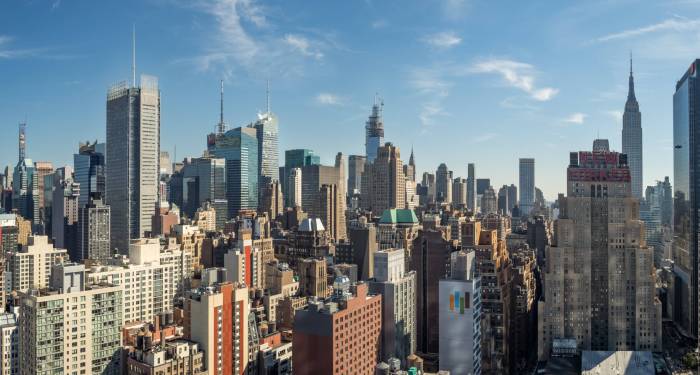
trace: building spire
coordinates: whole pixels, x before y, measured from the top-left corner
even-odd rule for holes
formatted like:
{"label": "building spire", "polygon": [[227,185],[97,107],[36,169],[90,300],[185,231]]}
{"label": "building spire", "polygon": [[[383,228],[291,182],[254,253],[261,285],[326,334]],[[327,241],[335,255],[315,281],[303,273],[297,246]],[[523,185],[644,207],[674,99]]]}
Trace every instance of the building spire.
{"label": "building spire", "polygon": [[630,66],[629,85],[628,96],[627,100],[630,101],[636,101],[635,93],[634,88],[633,69],[633,65],[632,54],[630,51]]}
{"label": "building spire", "polygon": [[219,135],[223,134],[226,130],[226,128],[224,120],[224,82],[222,78],[220,81],[220,121],[217,128],[217,132]]}
{"label": "building spire", "polygon": [[136,55],[135,28],[135,24],[132,24],[132,62],[131,66],[132,78],[132,87],[136,87]]}

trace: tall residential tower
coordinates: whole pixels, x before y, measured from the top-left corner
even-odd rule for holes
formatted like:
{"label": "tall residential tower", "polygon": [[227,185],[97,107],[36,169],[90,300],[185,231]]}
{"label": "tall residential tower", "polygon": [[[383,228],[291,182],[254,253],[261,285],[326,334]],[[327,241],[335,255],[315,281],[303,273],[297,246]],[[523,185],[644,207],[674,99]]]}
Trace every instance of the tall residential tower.
{"label": "tall residential tower", "polygon": [[365,142],[367,162],[369,163],[373,162],[377,155],[378,149],[383,144],[384,134],[384,129],[382,116],[383,102],[375,98],[375,102],[372,108],[372,111],[366,124],[366,142]]}

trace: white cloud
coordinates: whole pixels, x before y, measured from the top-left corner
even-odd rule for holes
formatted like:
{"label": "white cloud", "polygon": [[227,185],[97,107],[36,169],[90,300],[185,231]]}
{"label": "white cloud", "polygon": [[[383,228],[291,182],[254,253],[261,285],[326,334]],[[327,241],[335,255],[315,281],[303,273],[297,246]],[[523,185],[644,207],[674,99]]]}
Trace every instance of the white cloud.
{"label": "white cloud", "polygon": [[583,113],[577,112],[578,113],[573,113],[566,118],[565,117],[564,122],[575,124],[583,124],[587,116],[588,115]]}
{"label": "white cloud", "polygon": [[491,59],[478,62],[471,66],[471,71],[475,73],[495,73],[500,75],[508,85],[519,89],[525,92],[532,98],[538,101],[550,101],[560,90],[550,87],[545,87],[539,88],[535,86],[534,67],[529,64],[510,60],[496,59]]}
{"label": "white cloud", "polygon": [[343,99],[338,96],[334,94],[325,92],[324,93],[320,93],[316,96],[315,100],[318,104],[327,105],[342,105],[343,103]]}
{"label": "white cloud", "polygon": [[376,20],[371,23],[371,27],[374,29],[380,29],[388,26],[388,22],[384,19],[379,19],[377,20]]}
{"label": "white cloud", "polygon": [[485,142],[492,139],[496,138],[499,135],[496,133],[486,133],[476,136],[473,140],[474,142],[479,143]]}
{"label": "white cloud", "polygon": [[442,10],[446,18],[452,19],[456,19],[460,18],[465,15],[468,5],[468,0],[438,0],[442,6]]}
{"label": "white cloud", "polygon": [[609,34],[595,39],[599,42],[604,42],[630,38],[652,33],[669,31],[674,32],[686,32],[700,29],[700,19],[685,19],[676,17],[676,18],[667,19],[658,23],[653,24],[637,28],[625,30],[620,32]]}
{"label": "white cloud", "polygon": [[324,55],[317,48],[313,46],[309,39],[299,35],[287,34],[284,38],[285,43],[300,53],[305,56],[312,57],[316,59],[321,59]]}
{"label": "white cloud", "polygon": [[456,46],[460,44],[462,40],[460,37],[453,32],[442,32],[434,34],[428,35],[421,38],[421,41],[433,47],[441,49],[448,49]]}
{"label": "white cloud", "polygon": [[205,71],[215,69],[221,70],[224,78],[228,78],[239,68],[251,73],[268,76],[273,72],[277,75],[302,74],[304,61],[308,56],[319,60],[323,55],[322,48],[327,45],[303,35],[275,34],[276,29],[268,15],[273,12],[256,0],[171,0],[177,5],[198,11],[213,18],[213,30],[207,30],[210,34],[204,35],[203,50],[197,57],[180,59],[175,62],[194,62],[199,69]]}
{"label": "white cloud", "polygon": [[437,122],[438,117],[449,115],[445,110],[442,105],[439,101],[430,101],[432,102],[423,103],[420,110],[419,117],[422,126],[424,131],[431,127],[437,125],[438,121]]}
{"label": "white cloud", "polygon": [[621,123],[623,115],[623,112],[619,110],[609,110],[604,112],[607,115],[611,117],[615,120],[616,123]]}

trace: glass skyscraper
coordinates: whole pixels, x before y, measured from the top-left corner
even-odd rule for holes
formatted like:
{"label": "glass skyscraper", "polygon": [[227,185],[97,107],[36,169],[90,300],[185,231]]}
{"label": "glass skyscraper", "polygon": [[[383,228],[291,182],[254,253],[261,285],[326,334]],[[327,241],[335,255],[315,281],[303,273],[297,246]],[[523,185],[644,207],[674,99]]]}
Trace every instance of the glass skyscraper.
{"label": "glass skyscraper", "polygon": [[519,189],[520,195],[519,199],[520,205],[520,210],[523,216],[527,216],[529,215],[534,205],[535,197],[535,158],[521,158],[519,161]]}
{"label": "glass skyscraper", "polygon": [[260,179],[268,178],[272,181],[279,181],[279,165],[278,134],[278,120],[276,116],[270,112],[259,115],[258,119],[252,126],[255,128],[258,145],[258,166]]}
{"label": "glass skyscraper", "polygon": [[216,137],[215,144],[210,147],[210,151],[216,158],[222,158],[226,160],[226,198],[228,202],[228,217],[235,217],[242,210],[257,210],[258,198],[258,142],[255,128],[245,127],[240,127],[228,131],[220,136]]}
{"label": "glass skyscraper", "polygon": [[88,204],[91,193],[99,193],[103,197],[105,190],[105,165],[104,144],[89,143],[79,145],[79,153],[74,155],[74,180],[80,184],[80,195],[78,201],[80,208]]}
{"label": "glass skyscraper", "polygon": [[128,254],[129,240],[140,238],[147,232],[151,232],[151,218],[154,214],[158,197],[160,148],[160,94],[157,78],[143,75],[141,79],[141,87],[129,87],[127,83],[118,84],[110,88],[107,98],[106,135],[106,202],[111,208],[111,246],[118,249],[120,254]]}
{"label": "glass skyscraper", "polygon": [[676,85],[676,90],[673,97],[674,178],[673,241],[674,281],[671,292],[674,320],[690,333],[697,337],[698,329],[698,216],[700,214],[697,188],[700,182],[700,140],[698,136],[700,129],[700,85],[698,81],[697,70],[700,60],[695,60]]}

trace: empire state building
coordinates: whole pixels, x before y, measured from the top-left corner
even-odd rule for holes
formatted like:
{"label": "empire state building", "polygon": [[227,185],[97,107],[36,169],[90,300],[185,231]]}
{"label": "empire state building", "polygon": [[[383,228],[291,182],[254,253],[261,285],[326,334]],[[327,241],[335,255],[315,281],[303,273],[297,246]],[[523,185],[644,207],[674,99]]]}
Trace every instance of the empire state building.
{"label": "empire state building", "polygon": [[632,59],[630,59],[629,89],[623,117],[622,140],[622,153],[627,154],[629,166],[631,174],[631,188],[633,197],[638,198],[642,198],[643,188],[643,171],[642,138],[641,115],[639,109],[639,105],[635,97],[633,73],[632,70]]}

